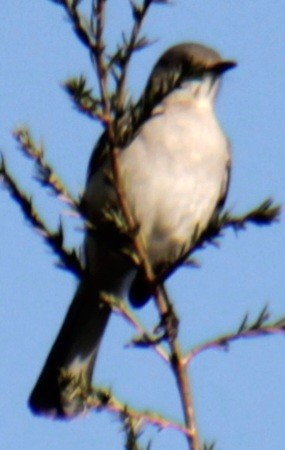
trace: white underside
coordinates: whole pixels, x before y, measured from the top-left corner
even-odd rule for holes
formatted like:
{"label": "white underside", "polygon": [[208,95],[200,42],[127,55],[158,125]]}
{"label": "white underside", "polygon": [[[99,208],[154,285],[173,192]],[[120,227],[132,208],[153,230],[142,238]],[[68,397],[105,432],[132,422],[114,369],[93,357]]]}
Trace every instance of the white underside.
{"label": "white underside", "polygon": [[[153,263],[175,259],[183,247],[189,245],[195,231],[202,231],[208,224],[219,200],[225,192],[228,174],[227,167],[230,160],[228,142],[217,121],[210,101],[202,97],[189,102],[187,98],[187,90],[183,89],[186,93],[179,91],[179,102],[175,102],[175,94],[170,96],[143,127],[135,139],[121,154],[121,165],[125,191],[140,228],[150,259]],[[110,200],[110,188],[103,183],[104,175],[101,171],[92,177],[85,195],[86,202],[92,205],[90,212],[95,219],[103,205]]]}

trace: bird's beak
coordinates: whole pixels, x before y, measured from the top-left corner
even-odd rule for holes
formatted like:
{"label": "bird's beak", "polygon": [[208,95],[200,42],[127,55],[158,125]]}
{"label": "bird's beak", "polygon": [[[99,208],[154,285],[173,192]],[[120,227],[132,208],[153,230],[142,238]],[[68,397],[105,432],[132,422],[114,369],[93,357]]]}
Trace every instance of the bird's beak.
{"label": "bird's beak", "polygon": [[209,70],[213,72],[218,75],[222,75],[225,72],[236,67],[237,65],[238,64],[234,61],[223,61],[219,62],[210,67]]}

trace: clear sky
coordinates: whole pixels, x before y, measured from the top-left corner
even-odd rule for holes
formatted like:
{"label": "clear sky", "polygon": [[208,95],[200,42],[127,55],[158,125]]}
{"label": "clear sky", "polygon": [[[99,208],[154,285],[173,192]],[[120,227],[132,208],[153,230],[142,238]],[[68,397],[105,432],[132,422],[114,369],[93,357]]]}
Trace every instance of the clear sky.
{"label": "clear sky", "polygon": [[[227,205],[237,212],[246,211],[270,195],[283,204],[285,199],[285,93],[285,4],[283,0],[268,1],[228,0],[178,0],[168,7],[154,6],[144,29],[156,43],[135,57],[129,86],[135,95],[139,96],[153,64],[164,49],[178,42],[195,41],[206,43],[220,51],[225,57],[237,59],[239,66],[225,77],[218,104],[219,117],[232,143],[234,155],[232,180]],[[36,205],[51,226],[57,226],[59,212],[69,224],[67,244],[79,244],[82,238],[76,221],[66,216],[66,206],[53,200],[34,183],[30,163],[19,154],[11,134],[14,127],[22,123],[30,126],[36,138],[45,144],[48,158],[74,194],[83,189],[88,158],[99,133],[99,127],[73,109],[59,84],[69,77],[85,73],[92,82],[93,77],[87,54],[75,37],[60,7],[46,0],[12,0],[0,10],[1,31],[0,48],[0,145],[6,156],[8,164],[25,190],[31,193]],[[60,423],[34,417],[27,408],[26,401],[60,325],[75,288],[76,280],[54,266],[55,257],[23,219],[18,207],[9,198],[3,189],[0,194],[0,272],[1,348],[0,395],[1,400],[0,445],[4,450],[122,449],[123,435],[116,420],[107,414],[90,414],[87,418],[67,423]],[[247,311],[253,319],[268,302],[274,319],[285,315],[285,258],[284,254],[285,230],[283,217],[279,224],[263,229],[252,227],[237,236],[228,231],[218,248],[208,248],[197,255],[202,263],[201,270],[180,270],[169,283],[169,289],[182,319],[181,334],[185,349],[223,333],[235,330]],[[192,368],[193,388],[202,438],[208,442],[216,441],[218,450],[283,449],[285,439],[285,337],[269,337],[234,343],[229,352],[209,351],[198,357]],[[164,365],[149,351],[123,348],[132,336],[132,329],[115,317],[111,322],[101,350],[96,372],[96,382],[112,387],[119,396],[140,408],[153,408],[179,421],[181,413],[174,381]],[[111,47],[130,23],[125,0],[109,0],[108,37]],[[175,431],[151,431],[146,434],[152,439],[152,450],[187,449],[184,440]],[[139,315],[148,324],[153,308],[149,304]]]}

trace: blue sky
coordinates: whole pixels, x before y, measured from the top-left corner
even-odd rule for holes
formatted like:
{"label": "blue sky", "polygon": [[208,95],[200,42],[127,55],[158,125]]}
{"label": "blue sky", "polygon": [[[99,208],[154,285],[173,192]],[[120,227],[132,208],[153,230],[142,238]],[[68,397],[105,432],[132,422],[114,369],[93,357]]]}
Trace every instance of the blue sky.
{"label": "blue sky", "polygon": [[[130,78],[130,88],[136,96],[140,94],[152,66],[162,51],[172,44],[185,41],[196,41],[208,44],[220,51],[225,57],[237,59],[239,66],[225,77],[218,103],[218,113],[223,126],[231,140],[234,154],[233,171],[227,206],[238,212],[245,211],[270,195],[284,205],[285,137],[285,51],[284,2],[218,0],[178,1],[167,7],[154,6],[146,24],[145,31],[156,43],[135,57]],[[61,8],[46,0],[13,0],[1,8],[0,127],[0,145],[6,156],[8,164],[25,190],[31,193],[37,207],[51,227],[57,225],[60,212],[67,227],[66,244],[79,245],[82,238],[77,221],[66,216],[66,205],[57,202],[40,190],[32,179],[33,171],[30,164],[16,149],[11,133],[15,126],[25,124],[31,127],[35,137],[45,145],[48,159],[74,194],[83,189],[88,158],[100,131],[98,125],[74,111],[60,84],[69,77],[83,73],[94,80],[87,54],[73,34]],[[11,202],[6,192],[0,191],[1,214],[0,291],[1,331],[0,345],[2,361],[0,375],[1,403],[0,444],[6,450],[123,449],[123,435],[117,422],[107,414],[90,414],[87,418],[67,423],[58,423],[32,416],[26,405],[26,401],[60,325],[77,283],[72,276],[54,267],[55,258],[32,229],[25,223],[17,206]],[[208,248],[197,255],[202,263],[201,270],[181,270],[169,281],[169,289],[182,319],[181,336],[185,349],[218,335],[235,329],[247,311],[253,319],[268,302],[273,319],[285,315],[284,247],[285,230],[283,216],[281,221],[270,228],[259,229],[252,227],[237,236],[228,231],[219,248]],[[285,338],[278,336],[234,343],[228,352],[210,351],[198,357],[192,367],[193,388],[201,434],[206,442],[216,441],[218,450],[264,450],[283,447],[285,438]],[[96,372],[96,381],[113,389],[122,398],[141,408],[152,408],[180,421],[181,413],[174,381],[164,365],[150,352],[123,348],[132,336],[132,329],[115,317],[111,322],[102,346]],[[123,29],[127,29],[130,23],[126,1],[109,0],[108,39],[112,48]],[[153,450],[186,449],[185,440],[174,431],[157,432],[152,430],[145,435],[153,440]],[[148,324],[152,323],[153,309],[151,304],[138,314]]]}

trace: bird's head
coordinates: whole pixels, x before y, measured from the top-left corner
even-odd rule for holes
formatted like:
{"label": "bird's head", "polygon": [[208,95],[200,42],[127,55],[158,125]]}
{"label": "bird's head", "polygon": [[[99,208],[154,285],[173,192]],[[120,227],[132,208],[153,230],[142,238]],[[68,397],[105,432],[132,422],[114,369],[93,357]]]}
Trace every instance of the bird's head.
{"label": "bird's head", "polygon": [[172,91],[182,86],[187,85],[195,92],[214,98],[219,84],[219,80],[224,73],[236,66],[236,62],[222,58],[218,52],[204,45],[195,43],[183,43],[174,46],[169,49],[160,57],[151,74],[146,89],[147,95],[163,98]]}

